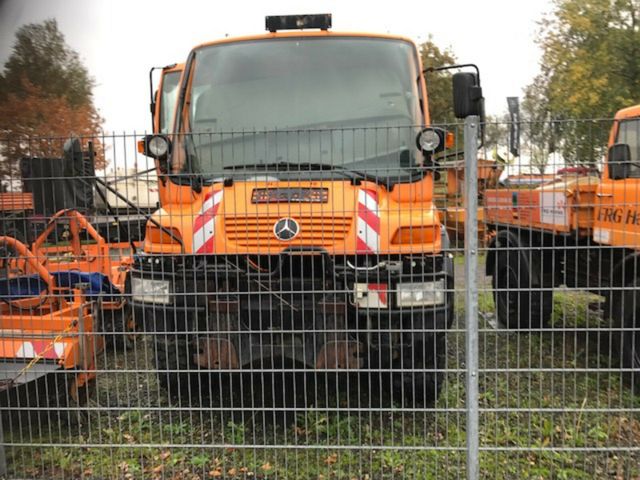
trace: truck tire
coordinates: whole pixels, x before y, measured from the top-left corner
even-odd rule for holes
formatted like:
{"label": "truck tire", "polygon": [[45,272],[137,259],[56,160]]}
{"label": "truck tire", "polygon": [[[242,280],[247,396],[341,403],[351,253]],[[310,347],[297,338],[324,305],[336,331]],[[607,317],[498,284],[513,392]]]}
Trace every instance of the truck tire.
{"label": "truck tire", "polygon": [[621,347],[621,367],[632,370],[626,376],[632,389],[635,394],[640,394],[640,289],[640,278],[636,278],[626,283],[622,297],[623,301],[618,304],[620,323],[622,327],[619,341],[615,343]]}
{"label": "truck tire", "polygon": [[[509,249],[497,249],[495,254],[496,262],[495,268],[492,278],[492,286],[498,322],[504,327],[512,329],[530,329],[540,328],[549,322],[553,307],[553,289],[544,289],[533,281],[532,273],[540,271],[540,263],[539,254],[534,251],[528,251],[522,252],[509,245]],[[522,255],[529,255],[527,263]]]}
{"label": "truck tire", "polygon": [[192,355],[191,348],[186,338],[182,335],[163,335],[155,334],[155,363],[157,371],[159,386],[165,390],[170,400],[186,405],[197,404],[201,396],[200,373],[193,371],[198,368],[191,360]]}
{"label": "truck tire", "polygon": [[437,333],[427,345],[416,344],[409,354],[403,365],[406,368],[417,370],[424,368],[424,371],[403,372],[393,378],[393,395],[395,400],[399,400],[405,407],[416,408],[433,406],[437,400],[445,380],[444,370],[446,361],[446,333]]}
{"label": "truck tire", "polygon": [[131,350],[134,345],[134,340],[132,326],[132,317],[133,313],[130,306],[126,305],[119,309],[100,309],[99,314],[100,322],[100,330],[103,334],[105,339],[105,347],[107,351],[117,351]]}

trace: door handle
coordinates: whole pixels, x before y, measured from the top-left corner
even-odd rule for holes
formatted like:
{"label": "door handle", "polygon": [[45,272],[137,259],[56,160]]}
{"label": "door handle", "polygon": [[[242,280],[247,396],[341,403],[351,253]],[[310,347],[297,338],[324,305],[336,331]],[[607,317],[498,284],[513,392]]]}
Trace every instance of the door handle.
{"label": "door handle", "polygon": [[596,193],[596,196],[601,198],[606,197],[613,197],[613,194],[609,193]]}

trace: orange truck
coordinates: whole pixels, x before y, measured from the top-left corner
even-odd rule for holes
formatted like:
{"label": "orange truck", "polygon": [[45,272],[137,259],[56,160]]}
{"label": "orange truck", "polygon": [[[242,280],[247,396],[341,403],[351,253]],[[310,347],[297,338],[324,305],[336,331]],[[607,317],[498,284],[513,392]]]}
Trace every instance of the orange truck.
{"label": "orange truck", "polygon": [[[155,358],[160,383],[172,397],[186,398],[203,377],[225,381],[256,368],[266,369],[265,376],[287,366],[323,372],[391,372],[394,390],[405,402],[427,403],[436,398],[441,383],[446,331],[453,319],[453,267],[447,235],[433,201],[434,155],[453,144],[450,134],[429,124],[427,87],[417,47],[410,39],[391,35],[331,32],[331,15],[267,16],[267,34],[238,38],[226,38],[193,48],[185,64],[176,102],[175,123],[170,135],[149,135],[138,147],[155,160],[159,181],[161,207],[148,223],[142,252],[136,257],[131,272],[131,300],[147,331],[155,331]],[[453,75],[457,117],[480,115],[481,91],[477,73],[459,72]]]}
{"label": "orange truck", "polygon": [[[487,258],[486,273],[491,276],[499,323],[509,328],[541,328],[550,320],[553,306],[553,289],[560,285],[587,290],[606,297],[605,311],[619,335],[621,364],[628,371],[640,371],[640,332],[639,327],[640,269],[640,104],[617,112],[610,133],[607,159],[602,176],[587,171],[566,173],[532,190],[489,190],[485,192],[485,218],[492,235]],[[640,381],[635,380],[636,391]]]}

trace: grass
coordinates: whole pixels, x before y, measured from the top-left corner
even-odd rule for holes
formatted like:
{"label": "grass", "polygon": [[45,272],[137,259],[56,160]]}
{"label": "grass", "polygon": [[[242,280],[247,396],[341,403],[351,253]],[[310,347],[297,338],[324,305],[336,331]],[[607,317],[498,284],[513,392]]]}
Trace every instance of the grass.
{"label": "grass", "polygon": [[[225,412],[192,409],[170,410],[154,379],[148,346],[140,341],[137,350],[108,356],[93,406],[108,407],[91,410],[80,425],[5,430],[9,468],[11,475],[22,478],[156,479],[261,478],[314,479],[460,478],[465,476],[466,399],[464,369],[464,333],[455,331],[448,337],[447,382],[434,410],[410,412],[397,407],[357,412],[345,408],[335,411],[317,405],[298,412],[289,422],[265,421],[255,412],[244,420]],[[617,372],[603,369],[616,367],[614,356],[601,332],[588,330],[604,323],[592,306],[597,297],[561,289],[554,294],[553,324],[563,329],[527,334],[495,329],[490,322],[494,310],[491,292],[481,283],[479,296],[480,328],[480,462],[482,478],[519,479],[639,478],[640,474],[640,453],[629,448],[640,446],[640,397],[634,397]],[[104,445],[98,448],[84,447],[86,443]],[[125,374],[118,371],[127,365],[131,370]],[[457,301],[458,317],[464,312]],[[15,446],[24,442],[34,446]]]}

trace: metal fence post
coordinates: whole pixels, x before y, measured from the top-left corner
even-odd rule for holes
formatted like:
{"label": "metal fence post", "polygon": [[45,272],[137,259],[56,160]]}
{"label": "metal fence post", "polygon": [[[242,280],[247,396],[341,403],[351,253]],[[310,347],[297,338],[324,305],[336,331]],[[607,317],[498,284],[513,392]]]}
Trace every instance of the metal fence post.
{"label": "metal fence post", "polygon": [[4,478],[5,475],[7,475],[7,470],[5,450],[4,442],[2,421],[0,419],[0,478]]}
{"label": "metal fence post", "polygon": [[477,180],[477,144],[479,124],[479,117],[475,116],[465,118],[464,129],[465,175],[465,245],[464,249],[465,259],[465,312],[466,366],[466,397],[467,479],[476,480],[479,474],[479,429],[478,364],[478,287],[477,283],[478,249],[478,222],[477,209],[478,203]]}

